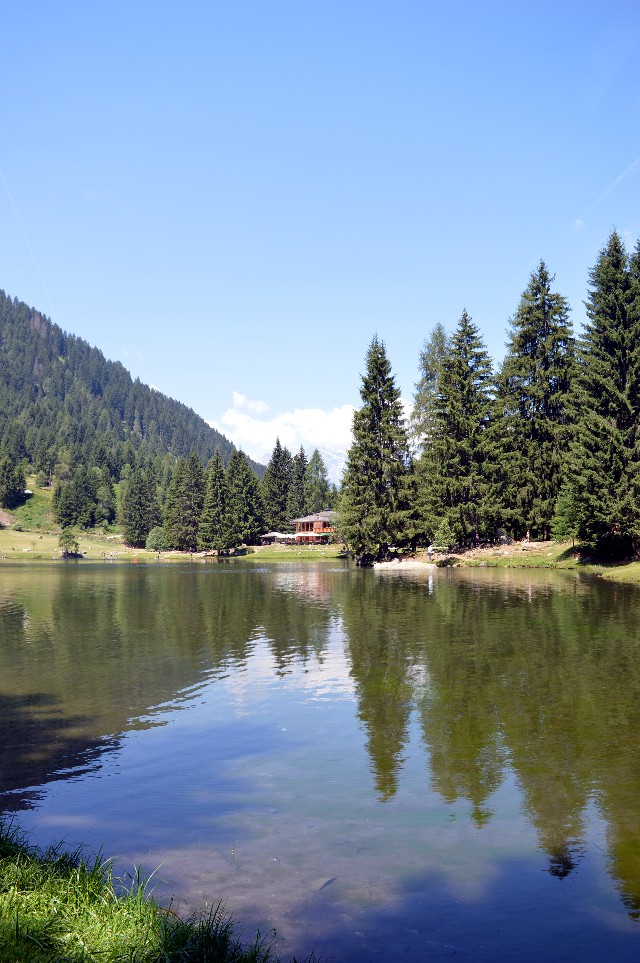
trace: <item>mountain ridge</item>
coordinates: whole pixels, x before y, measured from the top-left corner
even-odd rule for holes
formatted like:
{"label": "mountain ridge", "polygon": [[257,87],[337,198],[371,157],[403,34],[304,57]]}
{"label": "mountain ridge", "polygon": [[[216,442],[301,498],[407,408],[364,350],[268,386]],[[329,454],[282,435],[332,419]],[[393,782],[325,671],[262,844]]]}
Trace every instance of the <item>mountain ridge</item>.
{"label": "mountain ridge", "polygon": [[[225,464],[236,446],[185,404],[132,377],[120,361],[107,360],[101,350],[77,336],[66,332],[37,309],[0,290],[0,448],[14,460],[27,459],[34,468],[51,476],[57,466],[81,462],[107,468],[116,480],[125,465],[147,465],[165,458],[185,458],[194,450],[205,465],[218,447]],[[251,460],[251,467],[260,477],[265,467]]]}

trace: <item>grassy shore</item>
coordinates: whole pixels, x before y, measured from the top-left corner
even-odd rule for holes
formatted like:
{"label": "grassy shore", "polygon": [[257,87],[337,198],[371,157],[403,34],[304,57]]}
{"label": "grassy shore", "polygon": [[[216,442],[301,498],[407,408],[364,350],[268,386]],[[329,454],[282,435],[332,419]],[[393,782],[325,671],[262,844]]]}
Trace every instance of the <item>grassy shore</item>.
{"label": "grassy shore", "polygon": [[[202,553],[166,552],[159,553],[125,546],[121,535],[84,532],[77,532],[79,551],[84,560],[93,561],[115,560],[130,562],[154,562],[215,561],[217,556]],[[34,530],[17,530],[13,527],[0,528],[0,561],[48,560],[60,559],[59,533]],[[339,557],[342,550],[341,545],[311,546],[294,546],[272,545],[246,548],[230,554],[228,558],[243,558],[249,561],[289,561],[335,559]]]}
{"label": "grassy shore", "polygon": [[59,848],[41,852],[30,846],[12,823],[0,821],[0,963],[42,963],[92,961],[140,963],[190,963],[194,961],[219,963],[277,963],[272,947],[257,936],[251,945],[243,946],[235,936],[233,925],[219,904],[215,909],[186,919],[156,903],[139,879],[122,880],[114,877],[111,862],[99,859],[85,860],[80,852],[68,853]]}
{"label": "grassy shore", "polygon": [[[580,571],[614,581],[640,583],[640,561],[609,563],[594,561],[588,553],[567,543],[543,542],[531,542],[477,549],[453,553],[434,553],[432,560],[441,566],[520,568],[537,568]],[[79,550],[83,557],[81,561],[114,561],[134,563],[216,562],[216,556],[199,553],[169,552],[157,553],[125,546],[120,534],[78,533]],[[17,530],[11,526],[0,529],[0,566],[3,561],[19,562],[31,560],[60,560],[59,534],[54,532]],[[307,561],[335,561],[343,555],[343,545],[303,546],[274,545],[258,546],[238,550],[227,558],[240,558],[251,563]],[[426,552],[419,552],[415,558],[426,563],[431,560]],[[74,560],[66,560],[60,564],[75,564]]]}
{"label": "grassy shore", "polygon": [[[23,505],[10,512],[0,509],[0,561],[60,560],[59,529],[55,523],[52,507],[53,490],[47,487],[39,489],[33,477],[28,477],[27,483],[31,493]],[[170,552],[159,553],[126,546],[121,533],[114,526],[105,532],[100,530],[76,532],[80,555],[84,560],[93,561],[115,560],[130,562],[174,562],[215,560],[215,555],[202,553]],[[241,549],[227,557],[242,557],[252,561],[286,561],[332,559],[339,557],[342,546],[302,546],[272,545]]]}
{"label": "grassy shore", "polygon": [[[443,566],[514,568],[535,568],[582,572],[608,580],[632,583],[640,583],[640,561],[605,562],[600,560],[595,560],[587,550],[569,543],[552,542],[518,542],[507,545],[494,546],[453,553],[435,553],[432,560],[437,564]],[[427,560],[427,555],[421,555],[422,560]]]}
{"label": "grassy shore", "polygon": [[[568,543],[542,542],[519,542],[508,545],[494,546],[454,553],[435,553],[432,560],[441,565],[577,570],[618,582],[640,583],[640,561],[609,563],[594,560],[587,552]],[[33,477],[27,481],[33,493],[26,503],[11,513],[0,511],[0,560],[20,561],[34,559],[46,560],[60,559],[59,534],[55,527],[51,508],[52,492],[50,488],[37,488]],[[167,552],[157,553],[125,546],[122,535],[116,529],[106,532],[78,532],[79,551],[85,561],[166,562],[201,562],[216,561],[216,556],[202,553]],[[226,557],[244,559],[251,562],[278,562],[336,560],[342,556],[343,545],[273,545],[243,548]],[[415,557],[424,562],[431,561],[425,551]]]}

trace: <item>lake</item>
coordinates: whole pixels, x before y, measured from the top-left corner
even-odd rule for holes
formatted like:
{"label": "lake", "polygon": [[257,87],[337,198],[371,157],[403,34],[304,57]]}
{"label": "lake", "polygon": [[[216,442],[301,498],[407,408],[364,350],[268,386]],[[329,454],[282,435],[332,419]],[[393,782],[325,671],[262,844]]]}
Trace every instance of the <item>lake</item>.
{"label": "lake", "polygon": [[640,960],[640,589],[568,573],[480,569],[360,570],[344,562],[272,563],[214,560],[187,564],[0,563],[0,809],[13,811],[38,845],[59,841],[118,856],[119,872],[155,871],[156,896],[185,910],[223,901],[250,938],[259,928],[283,959],[315,950],[325,961],[526,960]]}

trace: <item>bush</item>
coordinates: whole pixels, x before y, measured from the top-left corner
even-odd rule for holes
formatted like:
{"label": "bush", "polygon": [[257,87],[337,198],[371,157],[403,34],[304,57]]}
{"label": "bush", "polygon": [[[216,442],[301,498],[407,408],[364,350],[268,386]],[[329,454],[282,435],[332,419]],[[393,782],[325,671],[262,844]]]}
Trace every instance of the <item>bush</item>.
{"label": "bush", "polygon": [[446,516],[440,519],[434,534],[433,543],[433,548],[448,551],[452,548],[456,541],[455,535],[450,525],[448,518]]}
{"label": "bush", "polygon": [[146,540],[146,548],[151,551],[158,552],[164,551],[166,547],[164,528],[158,526],[151,529]]}

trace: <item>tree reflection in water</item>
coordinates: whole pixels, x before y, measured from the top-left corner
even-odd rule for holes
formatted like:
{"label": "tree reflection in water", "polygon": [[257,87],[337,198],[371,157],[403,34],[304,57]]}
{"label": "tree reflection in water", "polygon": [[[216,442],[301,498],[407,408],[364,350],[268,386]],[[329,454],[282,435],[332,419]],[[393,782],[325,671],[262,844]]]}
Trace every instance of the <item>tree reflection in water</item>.
{"label": "tree reflection in water", "polygon": [[0,790],[6,793],[4,805],[30,805],[28,790],[78,768],[99,765],[101,754],[117,745],[119,734],[163,722],[159,707],[178,702],[200,685],[246,670],[258,643],[268,647],[277,679],[287,677],[297,665],[321,665],[330,633],[340,626],[378,800],[390,803],[399,791],[412,727],[419,726],[431,787],[447,805],[465,801],[477,829],[492,824],[495,797],[506,779],[514,779],[552,876],[566,879],[584,857],[587,813],[594,806],[606,824],[610,869],[631,916],[640,912],[640,762],[637,734],[640,730],[640,608],[635,588],[543,573],[466,570],[388,574],[328,565],[262,566],[222,563],[216,566],[91,568],[42,567],[40,574],[6,566],[0,589],[0,735],[3,747]]}

